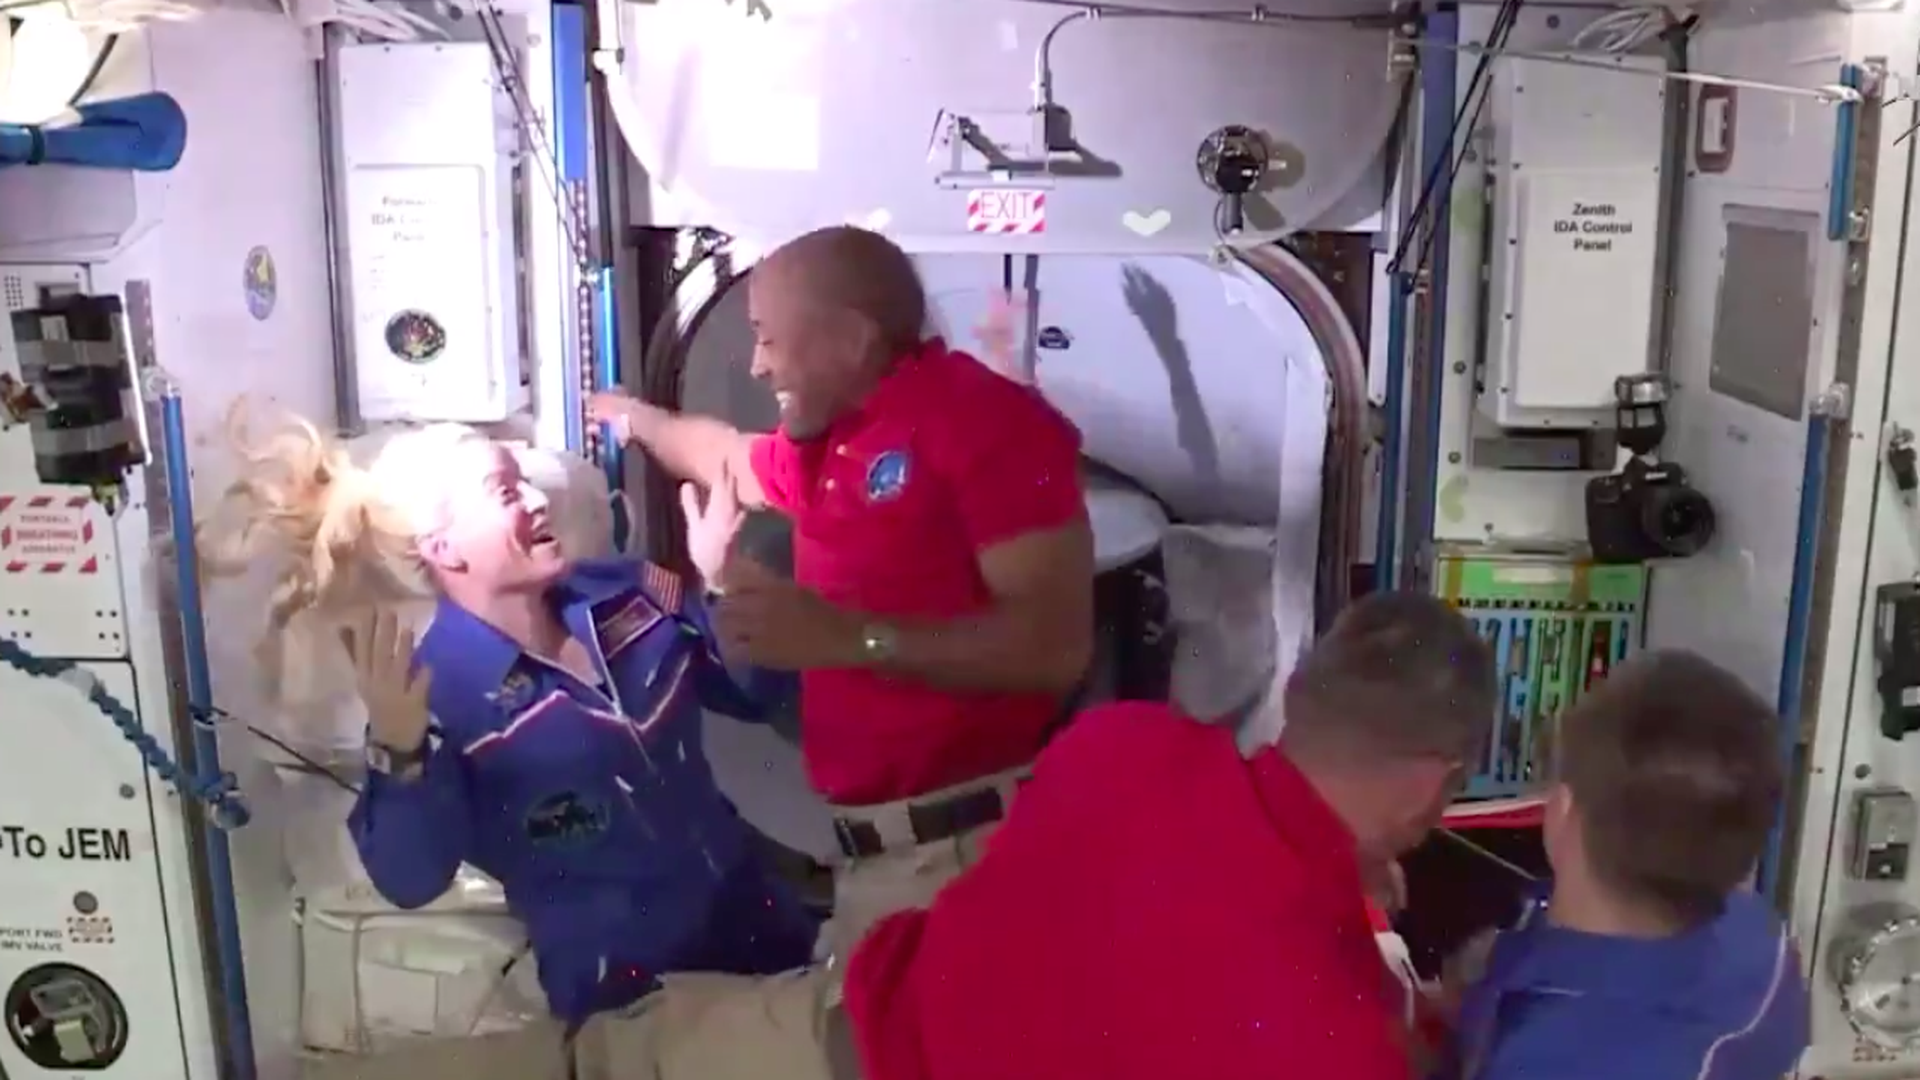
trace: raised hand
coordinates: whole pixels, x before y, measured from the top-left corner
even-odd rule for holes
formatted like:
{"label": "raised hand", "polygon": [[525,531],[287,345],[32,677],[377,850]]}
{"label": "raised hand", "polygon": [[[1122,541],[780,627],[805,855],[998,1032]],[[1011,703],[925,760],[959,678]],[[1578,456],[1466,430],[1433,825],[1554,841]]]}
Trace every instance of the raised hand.
{"label": "raised hand", "polygon": [[983,320],[973,329],[982,352],[980,359],[989,367],[1006,378],[1026,384],[1031,382],[1025,363],[1024,349],[1020,347],[1026,326],[1027,296],[1024,292],[1012,293],[996,289],[990,294],[988,310]]}
{"label": "raised hand", "polygon": [[401,629],[399,619],[388,611],[373,611],[340,633],[354,668],[357,688],[369,714],[370,741],[391,750],[406,752],[419,748],[425,740],[430,720],[427,698],[432,674],[423,666],[415,666],[415,634]]}
{"label": "raised hand", "polygon": [[709,588],[723,590],[729,586],[725,580],[730,553],[746,518],[730,472],[723,469],[719,479],[704,497],[696,484],[684,483],[679,490],[681,507],[686,523],[686,535],[689,558]]}

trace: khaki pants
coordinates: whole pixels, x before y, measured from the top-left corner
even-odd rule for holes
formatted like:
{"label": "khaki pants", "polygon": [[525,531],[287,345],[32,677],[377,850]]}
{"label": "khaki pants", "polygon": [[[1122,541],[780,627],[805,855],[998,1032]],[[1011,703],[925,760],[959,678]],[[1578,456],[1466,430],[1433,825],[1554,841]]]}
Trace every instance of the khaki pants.
{"label": "khaki pants", "polygon": [[1016,788],[1030,773],[1030,767],[1024,767],[903,801],[860,807],[832,807],[835,818],[872,824],[888,849],[882,854],[848,861],[835,869],[833,916],[821,931],[820,956],[844,957],[876,922],[898,911],[927,906],[941,889],[980,858],[986,839],[997,827],[998,821],[933,844],[915,845],[908,815],[911,805],[933,803],[989,788],[998,789],[1005,806],[1011,808]]}
{"label": "khaki pants", "polygon": [[594,1017],[569,1041],[559,1021],[546,1021],[515,1032],[480,1037],[421,1039],[378,1054],[329,1056],[309,1062],[300,1080],[860,1080],[850,1032],[839,1004],[840,974],[850,949],[878,920],[896,912],[929,904],[940,889],[978,859],[997,822],[933,844],[913,845],[907,808],[995,786],[1008,807],[1026,767],[906,801],[863,807],[835,807],[836,817],[872,823],[889,849],[881,855],[852,861],[836,870],[834,916],[822,931],[823,954],[840,959],[782,975],[766,977],[690,973],[663,977],[662,989],[623,1012]]}
{"label": "khaki pants", "polygon": [[662,989],[624,1013],[595,1017],[576,1038],[577,1080],[861,1080],[852,1034],[839,1004],[839,969],[823,965],[779,976],[683,975],[664,978]]}
{"label": "khaki pants", "polygon": [[330,1054],[303,1062],[299,1080],[570,1080],[570,1058],[563,1024],[557,1021],[544,1021],[521,1030],[483,1036],[416,1039],[374,1054]]}

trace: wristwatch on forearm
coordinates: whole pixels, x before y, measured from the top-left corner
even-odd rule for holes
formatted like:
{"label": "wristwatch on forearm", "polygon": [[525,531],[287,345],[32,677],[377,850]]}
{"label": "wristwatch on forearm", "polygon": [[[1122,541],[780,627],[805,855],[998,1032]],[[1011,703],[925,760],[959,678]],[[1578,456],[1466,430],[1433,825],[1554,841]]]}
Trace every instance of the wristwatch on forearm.
{"label": "wristwatch on forearm", "polygon": [[366,746],[366,756],[368,767],[374,771],[392,776],[410,773],[422,766],[429,752],[429,739],[423,738],[417,746],[407,750],[397,749],[369,739]]}
{"label": "wristwatch on forearm", "polygon": [[899,634],[897,628],[881,623],[870,623],[861,628],[861,650],[863,662],[870,664],[883,664],[895,659],[899,650]]}

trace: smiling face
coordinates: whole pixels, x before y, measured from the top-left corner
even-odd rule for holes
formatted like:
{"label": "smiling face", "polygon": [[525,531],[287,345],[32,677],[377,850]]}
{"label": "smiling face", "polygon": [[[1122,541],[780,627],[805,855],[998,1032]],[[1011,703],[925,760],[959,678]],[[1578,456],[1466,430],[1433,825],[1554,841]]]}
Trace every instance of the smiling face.
{"label": "smiling face", "polygon": [[568,559],[550,521],[548,498],[527,480],[514,456],[506,448],[485,439],[468,439],[448,448],[436,471],[446,493],[440,525],[419,537],[421,556],[443,576],[461,578],[465,587],[496,594],[542,592],[567,571]]}
{"label": "smiling face", "polygon": [[826,305],[809,295],[783,266],[770,266],[749,278],[749,314],[756,338],[751,373],[773,390],[779,406],[782,426],[791,439],[816,438],[855,401],[864,365],[871,350],[872,331],[852,312]]}

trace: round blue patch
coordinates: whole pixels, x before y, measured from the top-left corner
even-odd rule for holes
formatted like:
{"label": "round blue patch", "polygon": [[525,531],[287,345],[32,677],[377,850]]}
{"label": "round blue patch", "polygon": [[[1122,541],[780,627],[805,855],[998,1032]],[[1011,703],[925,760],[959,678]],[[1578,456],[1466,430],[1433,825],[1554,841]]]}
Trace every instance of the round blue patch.
{"label": "round blue patch", "polygon": [[270,317],[277,303],[277,273],[271,253],[264,245],[251,248],[246,257],[243,272],[243,287],[246,305],[251,316],[257,320],[263,321]]}
{"label": "round blue patch", "polygon": [[869,502],[882,502],[897,497],[904,489],[908,481],[910,472],[910,459],[905,451],[895,450],[882,453],[871,462],[866,475],[866,494]]}

